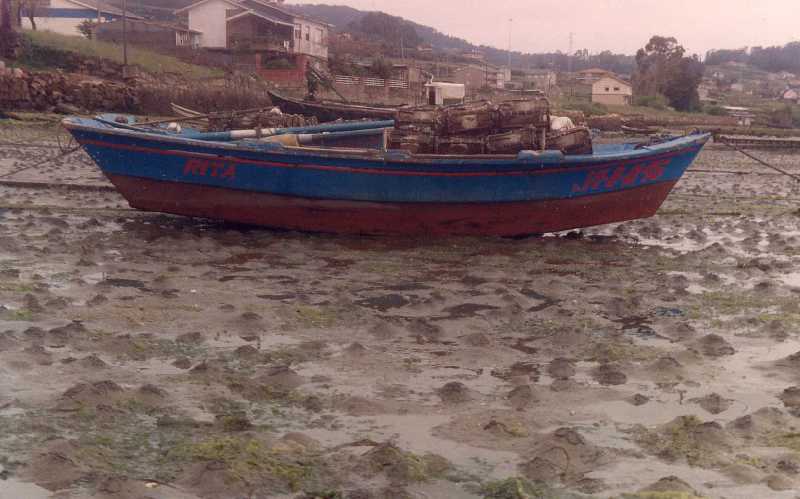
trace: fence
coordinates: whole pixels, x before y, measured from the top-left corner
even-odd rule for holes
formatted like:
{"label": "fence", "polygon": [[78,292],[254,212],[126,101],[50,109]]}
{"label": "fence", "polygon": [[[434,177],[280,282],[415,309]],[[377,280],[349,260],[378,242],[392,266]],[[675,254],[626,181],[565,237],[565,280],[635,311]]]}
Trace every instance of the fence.
{"label": "fence", "polygon": [[408,80],[388,79],[367,77],[363,77],[344,75],[334,75],[335,84],[351,86],[361,85],[369,87],[385,87],[403,89],[409,89],[409,84]]}

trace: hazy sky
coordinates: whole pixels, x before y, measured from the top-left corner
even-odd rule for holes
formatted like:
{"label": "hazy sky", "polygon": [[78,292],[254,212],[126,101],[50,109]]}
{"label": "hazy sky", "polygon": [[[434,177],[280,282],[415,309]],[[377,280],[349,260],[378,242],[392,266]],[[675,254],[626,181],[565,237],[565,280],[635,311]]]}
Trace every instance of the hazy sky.
{"label": "hazy sky", "polygon": [[800,0],[288,0],[288,3],[322,3],[347,5],[364,10],[379,10],[431,26],[445,33],[464,38],[474,43],[508,48],[509,18],[513,19],[511,26],[511,49],[527,52],[567,51],[569,47],[569,33],[574,32],[574,49],[588,48],[592,52],[607,50],[632,54],[654,34],[674,36],[691,52],[703,54],[709,49],[764,45],[780,45],[800,39]]}

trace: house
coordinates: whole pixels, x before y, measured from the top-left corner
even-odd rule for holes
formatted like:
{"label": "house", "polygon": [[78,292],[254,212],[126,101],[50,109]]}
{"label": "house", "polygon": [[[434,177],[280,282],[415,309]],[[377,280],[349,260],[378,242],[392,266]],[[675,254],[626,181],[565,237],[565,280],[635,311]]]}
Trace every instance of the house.
{"label": "house", "polygon": [[788,88],[783,92],[781,96],[782,100],[793,102],[796,104],[800,104],[800,89],[796,88]]}
{"label": "house", "polygon": [[558,83],[562,88],[562,96],[581,101],[591,102],[592,100],[593,85],[591,80],[581,79],[573,77],[568,77]]}
{"label": "house", "polygon": [[485,58],[484,54],[476,50],[471,51],[462,53],[462,57],[469,60],[478,62],[479,63],[484,62]]}
{"label": "house", "polygon": [[[177,25],[136,19],[138,20],[127,20],[126,27],[126,33],[127,41],[132,44],[157,49],[180,47],[195,48],[199,46],[201,32]],[[95,28],[95,35],[99,40],[117,43],[122,43],[123,24],[121,18],[108,22],[102,23]]]}
{"label": "house", "polygon": [[[77,29],[84,21],[105,22],[121,18],[123,14],[122,10],[98,0],[39,0],[25,3],[21,11],[21,25],[23,29],[32,29],[55,32],[60,34],[78,36],[82,33]],[[142,20],[140,16],[127,12],[126,18],[133,20]]]}
{"label": "house", "polygon": [[578,71],[576,74],[577,78],[589,79],[593,79],[600,78],[606,76],[614,76],[614,74],[610,71],[598,68],[585,69],[587,70]]}
{"label": "house", "polygon": [[520,71],[516,72],[512,75],[512,79],[521,83],[523,88],[531,88],[541,90],[547,95],[557,83],[557,75],[554,71],[543,69],[539,70],[531,69],[533,70]]}
{"label": "house", "polygon": [[465,66],[461,66],[454,69],[450,78],[453,82],[462,84],[469,90],[476,91],[483,88],[494,88],[501,89],[505,88],[505,82],[511,80],[510,70],[506,68],[499,68],[495,66],[487,64],[480,65],[470,64]]}
{"label": "house", "polygon": [[175,12],[178,16],[186,16],[188,29],[200,32],[200,47],[214,49],[229,49],[278,52],[291,55],[302,55],[324,60],[328,59],[329,25],[292,12],[286,9],[281,2],[262,0],[201,0]]}
{"label": "house", "polygon": [[626,106],[631,104],[632,96],[632,85],[623,79],[608,71],[600,69],[591,69],[577,72],[566,86],[566,94],[572,97],[606,105]]}
{"label": "house", "polygon": [[749,127],[751,126],[756,116],[755,115],[750,108],[745,107],[727,106],[722,106],[728,115],[733,117],[737,119],[737,126]]}
{"label": "house", "polygon": [[626,106],[631,104],[632,96],[632,85],[612,74],[592,81],[592,89],[591,98],[592,102],[602,104],[609,105]]}

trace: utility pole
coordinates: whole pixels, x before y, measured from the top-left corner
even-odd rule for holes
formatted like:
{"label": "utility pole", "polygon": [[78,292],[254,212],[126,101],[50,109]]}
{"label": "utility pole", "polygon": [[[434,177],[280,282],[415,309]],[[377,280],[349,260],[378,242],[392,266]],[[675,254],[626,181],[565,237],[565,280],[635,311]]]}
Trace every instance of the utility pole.
{"label": "utility pole", "polygon": [[568,73],[572,73],[573,67],[573,51],[574,37],[574,33],[570,31],[569,35],[569,39],[568,60]]}
{"label": "utility pole", "polygon": [[122,7],[123,12],[122,23],[123,52],[123,63],[124,67],[123,72],[125,73],[124,76],[127,76],[128,57],[127,42],[127,0],[123,0]]}
{"label": "utility pole", "polygon": [[512,38],[513,18],[509,18],[509,23],[508,44],[508,66],[510,72],[511,66],[511,54]]}

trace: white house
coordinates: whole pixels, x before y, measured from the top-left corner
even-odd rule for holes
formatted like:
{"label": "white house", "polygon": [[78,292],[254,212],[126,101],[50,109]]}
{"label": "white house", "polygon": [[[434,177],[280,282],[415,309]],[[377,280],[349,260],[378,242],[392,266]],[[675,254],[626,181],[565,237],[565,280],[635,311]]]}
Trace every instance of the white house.
{"label": "white house", "polygon": [[262,0],[201,0],[182,9],[176,11],[176,15],[186,15],[189,29],[200,32],[200,46],[207,48],[234,48],[245,44],[253,48],[284,50],[289,53],[310,56],[326,60],[328,56],[328,47],[329,25],[289,11],[281,3]]}
{"label": "white house", "polygon": [[[34,7],[22,8],[21,25],[23,29],[34,29],[54,32],[66,35],[79,36],[78,26],[87,19],[97,23],[98,18],[103,22],[123,17],[122,10],[97,0],[41,0],[28,3]],[[143,19],[128,12],[127,17],[131,19]],[[31,13],[33,18],[31,23]]]}
{"label": "white house", "polygon": [[787,101],[791,101],[796,103],[800,103],[800,89],[790,88],[784,91],[782,95],[782,99]]}
{"label": "white house", "polygon": [[592,81],[592,102],[608,105],[630,105],[633,93],[631,84],[613,75],[607,75]]}

